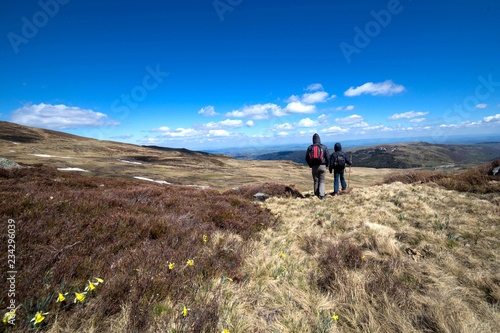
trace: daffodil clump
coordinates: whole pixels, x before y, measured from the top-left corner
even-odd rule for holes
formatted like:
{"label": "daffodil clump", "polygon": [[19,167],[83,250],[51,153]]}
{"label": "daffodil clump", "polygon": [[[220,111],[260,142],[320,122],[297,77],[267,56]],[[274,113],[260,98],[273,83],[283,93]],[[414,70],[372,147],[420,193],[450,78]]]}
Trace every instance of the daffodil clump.
{"label": "daffodil clump", "polygon": [[[86,298],[88,292],[94,290],[97,285],[104,282],[104,280],[100,278],[94,277],[92,281],[88,280],[88,283],[85,288],[84,292],[74,292],[75,296],[73,303],[79,302],[83,302]],[[34,317],[29,321],[35,326],[40,323],[44,321],[49,312],[45,312],[37,311]],[[3,323],[11,322],[16,316],[16,312],[20,306],[11,311],[6,312],[2,321]],[[58,296],[55,303],[61,303],[66,301],[66,297],[70,294],[70,292],[64,293],[58,292]]]}
{"label": "daffodil clump", "polygon": [[47,313],[43,313],[37,312],[35,316],[31,321],[35,325],[41,322],[45,319],[45,315],[49,314]]}

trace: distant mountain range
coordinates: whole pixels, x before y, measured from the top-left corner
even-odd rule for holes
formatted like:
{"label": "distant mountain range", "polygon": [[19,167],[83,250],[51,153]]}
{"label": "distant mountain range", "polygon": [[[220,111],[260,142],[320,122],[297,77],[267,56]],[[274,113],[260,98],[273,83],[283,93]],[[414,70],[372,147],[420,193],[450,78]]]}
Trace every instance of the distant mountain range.
{"label": "distant mountain range", "polygon": [[[493,161],[500,158],[500,142],[485,142],[476,144],[462,145],[430,144],[425,142],[414,142],[410,143],[382,144],[380,145],[345,149],[344,151],[352,156],[353,164],[358,167],[391,168],[403,169],[412,168],[420,168],[455,165],[475,165]],[[259,160],[288,160],[305,165],[305,150],[297,150],[295,151],[285,151],[269,153],[252,156],[252,159]],[[335,152],[331,149],[330,153]]]}

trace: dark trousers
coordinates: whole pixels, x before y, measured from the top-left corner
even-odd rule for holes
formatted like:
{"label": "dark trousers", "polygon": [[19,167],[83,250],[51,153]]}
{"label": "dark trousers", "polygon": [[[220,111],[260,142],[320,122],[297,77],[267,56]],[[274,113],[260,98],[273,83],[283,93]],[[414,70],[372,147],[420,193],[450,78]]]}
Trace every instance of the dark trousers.
{"label": "dark trousers", "polygon": [[340,181],[342,186],[342,190],[346,190],[347,186],[345,181],[344,174],[345,169],[341,170],[335,170],[334,173],[334,193],[338,193],[339,187],[339,178],[340,176]]}

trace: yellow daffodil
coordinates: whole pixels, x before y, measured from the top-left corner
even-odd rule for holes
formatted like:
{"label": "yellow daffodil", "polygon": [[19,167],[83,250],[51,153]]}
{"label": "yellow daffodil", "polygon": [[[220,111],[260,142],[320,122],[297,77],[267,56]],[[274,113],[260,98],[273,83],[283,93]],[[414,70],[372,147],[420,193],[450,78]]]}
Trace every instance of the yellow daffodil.
{"label": "yellow daffodil", "polygon": [[231,333],[226,329],[221,332],[223,333]]}
{"label": "yellow daffodil", "polygon": [[286,257],[284,253],[279,254],[284,258]]}
{"label": "yellow daffodil", "polygon": [[183,308],[183,315],[184,317],[187,316],[187,311],[191,309],[187,308],[186,307],[185,305]]}
{"label": "yellow daffodil", "polygon": [[85,298],[85,293],[80,293],[82,294],[75,292],[75,298],[74,302],[76,303],[77,300],[81,302],[83,302]]}
{"label": "yellow daffodil", "polygon": [[206,242],[207,242],[207,235],[203,235],[203,241]]}
{"label": "yellow daffodil", "polygon": [[192,266],[194,264],[193,260],[189,259],[187,262],[188,265]]}
{"label": "yellow daffodil", "polygon": [[286,270],[286,267],[285,266],[281,266],[283,270]]}
{"label": "yellow daffodil", "polygon": [[65,300],[66,299],[64,295],[61,293],[59,293],[58,296],[58,301],[56,302],[61,302]]}
{"label": "yellow daffodil", "polygon": [[45,315],[49,314],[48,313],[44,313],[42,314],[39,312],[37,312],[35,316],[31,321],[34,322],[32,321],[36,322],[33,324],[37,325],[36,324],[41,322],[45,319]]}
{"label": "yellow daffodil", "polygon": [[93,283],[96,285],[100,284],[98,283],[102,283],[104,282],[103,279],[95,277],[94,278],[96,282]]}
{"label": "yellow daffodil", "polygon": [[175,265],[175,263],[171,263],[170,262],[169,267],[170,270],[174,269]]}
{"label": "yellow daffodil", "polygon": [[364,259],[366,257],[364,255],[360,258]]}
{"label": "yellow daffodil", "polygon": [[8,312],[4,314],[4,317],[2,321],[5,323],[10,321],[11,319],[15,318],[15,313],[17,310],[17,308],[16,308],[12,311],[8,311]]}
{"label": "yellow daffodil", "polygon": [[91,291],[95,289],[95,286],[89,281],[88,280],[89,284],[90,285],[86,286],[85,291],[91,290]]}
{"label": "yellow daffodil", "polygon": [[333,314],[332,319],[337,320],[338,320],[338,315],[335,315],[335,312],[334,315]]}

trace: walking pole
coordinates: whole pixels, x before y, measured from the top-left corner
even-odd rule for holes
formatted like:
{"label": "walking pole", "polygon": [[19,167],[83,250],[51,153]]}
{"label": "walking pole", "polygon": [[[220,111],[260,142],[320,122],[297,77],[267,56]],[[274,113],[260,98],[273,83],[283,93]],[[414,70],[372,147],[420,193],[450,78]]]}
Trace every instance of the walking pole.
{"label": "walking pole", "polygon": [[350,188],[350,182],[351,172],[352,158],[352,154],[350,154],[350,160],[351,164],[349,166],[349,174],[348,185],[349,190]]}

